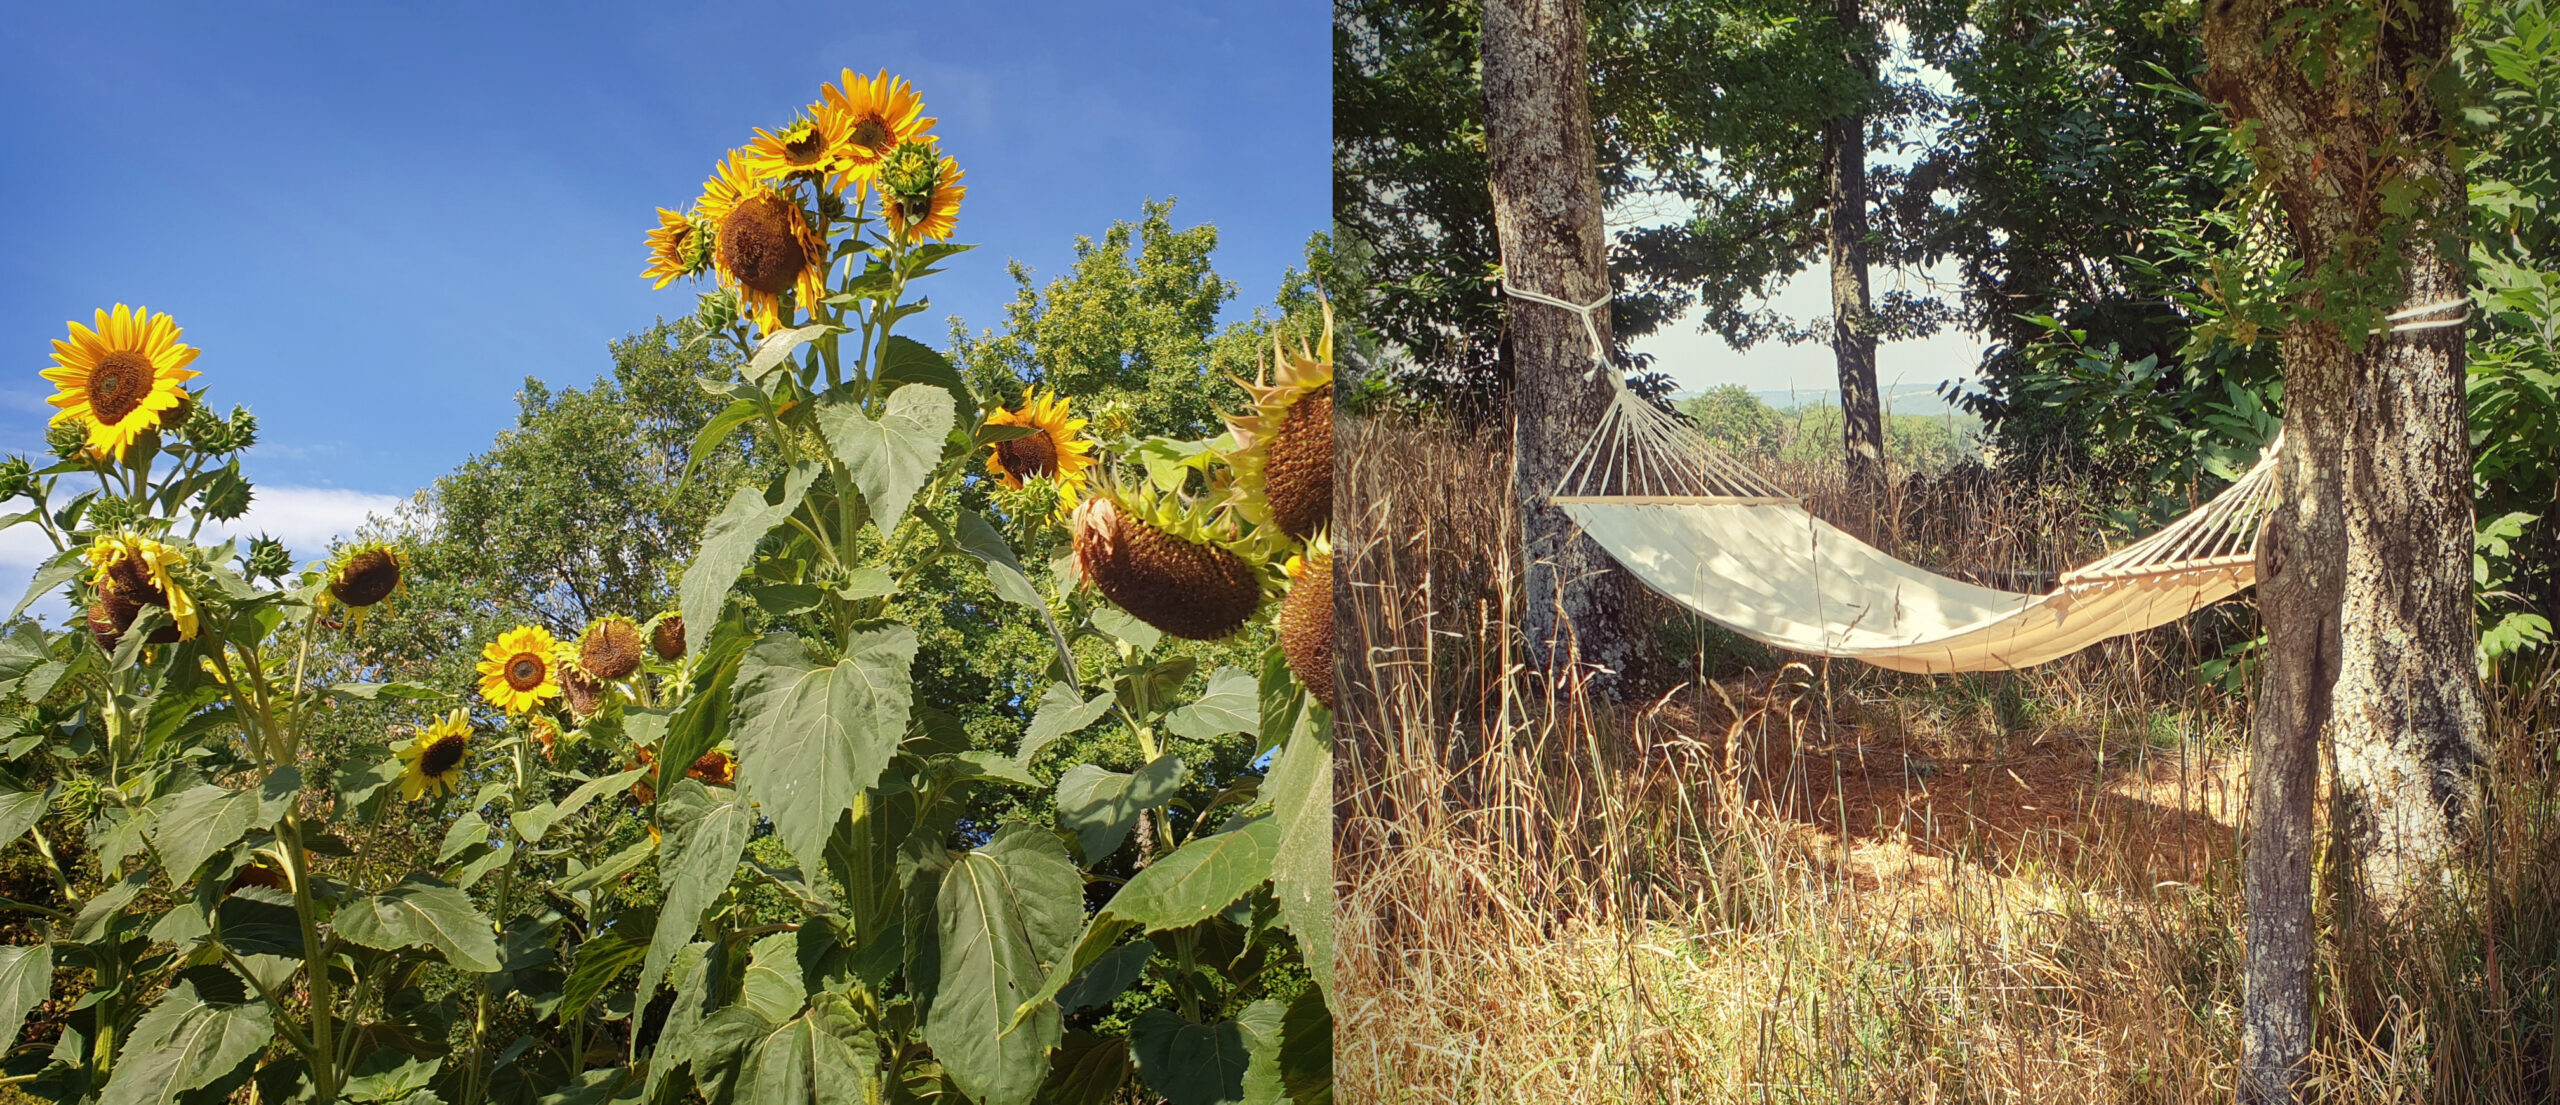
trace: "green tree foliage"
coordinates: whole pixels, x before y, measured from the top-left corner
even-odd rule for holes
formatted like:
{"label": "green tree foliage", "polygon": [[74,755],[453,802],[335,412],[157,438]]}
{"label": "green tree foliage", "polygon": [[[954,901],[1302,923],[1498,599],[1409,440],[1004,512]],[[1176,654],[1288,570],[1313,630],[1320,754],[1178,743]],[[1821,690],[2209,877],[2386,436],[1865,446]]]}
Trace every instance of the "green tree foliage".
{"label": "green tree foliage", "polygon": [[2467,167],[2472,221],[2472,257],[2480,304],[2469,352],[2470,415],[2482,537],[2476,575],[2491,604],[2481,623],[2492,653],[2512,652],[2549,642],[2552,618],[2560,615],[2560,470],[2560,144],[2551,138],[2560,132],[2560,10],[2546,0],[2509,3],[2479,1],[2463,5],[2471,39],[2455,57],[2472,90],[2466,118],[2477,138]]}
{"label": "green tree foliage", "polygon": [[416,657],[444,655],[455,640],[484,639],[492,626],[533,621],[564,637],[577,634],[594,618],[616,614],[643,620],[673,606],[675,575],[691,554],[704,524],[727,497],[718,489],[753,467],[745,447],[719,443],[697,458],[694,438],[727,403],[699,386],[700,377],[731,372],[690,321],[657,325],[612,343],[613,369],[585,388],[552,389],[534,377],[525,378],[515,426],[422,492],[418,502],[367,530],[365,535],[398,542],[412,555],[414,579],[400,615],[384,620],[380,647],[392,654]]}
{"label": "green tree foliage", "polygon": [[[1937,108],[1933,96],[1907,75],[1871,82],[1847,58],[1882,56],[1882,32],[1872,20],[1843,36],[1824,3],[1644,3],[1604,2],[1589,6],[1590,63],[1603,202],[1643,217],[1612,235],[1613,335],[1622,344],[1648,334],[1694,307],[1703,309],[1709,328],[1741,347],[1773,337],[1809,339],[1811,327],[1768,312],[1760,301],[1816,258],[1822,246],[1821,122],[1854,106],[1868,111],[1870,150],[1891,150],[1923,130]],[[1474,5],[1406,5],[1377,0],[1348,0],[1335,6],[1335,207],[1342,250],[1360,256],[1373,288],[1361,308],[1367,326],[1412,356],[1409,384],[1435,401],[1462,402],[1465,393],[1498,388],[1509,363],[1500,343],[1503,304],[1491,278],[1496,265],[1477,66],[1480,12]],[[1929,191],[1906,203],[1904,173],[1880,166],[1870,168],[1875,256],[1893,264],[1918,259]],[[1933,299],[1896,294],[1876,305],[1877,332],[1887,337],[1928,333],[1945,315]]]}
{"label": "green tree foliage", "polygon": [[[2111,364],[2186,362],[2171,371],[2122,371],[2123,387],[2151,394],[2221,398],[2223,378],[2260,391],[2277,377],[2271,348],[2250,353],[2212,342],[2185,356],[2187,314],[2177,296],[2235,282],[2223,269],[2247,259],[2226,254],[2265,242],[2270,212],[2255,208],[2213,219],[2249,174],[2246,158],[2226,141],[2218,113],[2191,89],[2203,65],[2188,6],[2161,0],[2116,0],[2092,4],[2004,0],[1982,5],[1925,4],[1912,7],[1915,51],[1950,75],[1954,88],[1945,132],[1915,165],[1899,203],[1902,221],[1923,233],[1926,253],[1952,260],[1963,281],[1961,322],[1991,339],[1968,405],[1992,423],[2007,454],[2032,467],[2055,449],[2146,476],[2161,455],[2185,452],[2183,439],[2126,459],[2089,442],[2133,445],[2134,428],[2102,423],[2100,403],[2087,395],[2055,395],[2047,385],[2077,375],[2090,386],[2084,352]],[[1911,210],[1942,190],[1952,202],[1930,219]],[[2177,421],[2191,422],[2204,411],[2187,409]]]}
{"label": "green tree foliage", "polygon": [[[1211,437],[1222,429],[1218,415],[1241,408],[1245,398],[1228,377],[1251,378],[1268,324],[1258,320],[1219,328],[1216,315],[1237,293],[1237,286],[1211,266],[1218,230],[1208,223],[1180,230],[1172,225],[1173,200],[1147,202],[1139,220],[1116,222],[1097,240],[1078,236],[1071,271],[1038,286],[1029,267],[1017,261],[1007,267],[1018,288],[1001,329],[971,333],[955,318],[951,334],[954,357],[973,386],[999,404],[1015,405],[1027,385],[1076,397],[1088,409],[1118,408],[1125,420],[1115,431],[1189,438]],[[1280,304],[1285,314],[1310,315],[1313,279],[1293,271],[1283,279]],[[1310,257],[1322,256],[1322,236],[1310,246]]]}

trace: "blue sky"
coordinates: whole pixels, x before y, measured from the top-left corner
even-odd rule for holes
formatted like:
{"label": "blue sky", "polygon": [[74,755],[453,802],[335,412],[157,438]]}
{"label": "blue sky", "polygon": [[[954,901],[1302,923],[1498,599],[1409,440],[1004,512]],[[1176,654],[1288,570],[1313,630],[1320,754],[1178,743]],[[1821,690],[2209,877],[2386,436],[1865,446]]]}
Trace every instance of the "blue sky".
{"label": "blue sky", "polygon": [[522,377],[580,386],[608,368],[607,341],[694,307],[680,284],[659,293],[638,277],[656,206],[684,207],[723,151],[784,120],[845,68],[908,75],[969,179],[957,240],[981,244],[928,286],[934,307],[906,331],[939,347],[954,313],[977,329],[1000,324],[1008,258],[1031,264],[1041,282],[1068,266],[1074,238],[1138,216],[1144,200],[1177,196],[1176,224],[1218,226],[1217,270],[1240,286],[1228,318],[1249,316],[1329,217],[1329,13],[1315,0],[1244,4],[551,4],[332,5],[254,1],[217,5],[14,5],[0,38],[0,349],[0,450],[40,449],[50,345],[70,320],[121,300],[175,315],[218,408],[244,402],[261,416],[263,440],[249,462],[273,524],[325,536],[367,505],[407,494],[485,446],[512,418]]}

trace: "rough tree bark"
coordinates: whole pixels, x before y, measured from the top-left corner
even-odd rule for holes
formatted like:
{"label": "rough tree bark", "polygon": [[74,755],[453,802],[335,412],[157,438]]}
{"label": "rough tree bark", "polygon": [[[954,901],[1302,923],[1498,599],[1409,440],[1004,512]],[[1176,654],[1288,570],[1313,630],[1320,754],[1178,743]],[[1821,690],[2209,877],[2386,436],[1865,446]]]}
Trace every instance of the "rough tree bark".
{"label": "rough tree bark", "polygon": [[2461,326],[2372,335],[2387,313],[2460,297],[2464,192],[2430,79],[2444,60],[2454,19],[2449,1],[2213,0],[2203,14],[2207,92],[2254,134],[2253,157],[2283,209],[2312,284],[2284,335],[2286,452],[2278,470],[2282,491],[2259,561],[2259,595],[2269,646],[2253,731],[2246,893],[2249,911],[2240,1100],[2291,1101],[2310,1041],[2312,811],[2321,736],[2332,742],[2341,836],[2367,901],[2387,909],[2431,885],[2474,804],[2482,722],[2469,568],[2472,523]]}
{"label": "rough tree bark", "polygon": [[[1580,0],[1488,0],[1484,15],[1482,42],[1487,151],[1497,239],[1507,278],[1524,290],[1582,304],[1610,292],[1588,87],[1584,9]],[[1515,492],[1521,515],[1526,609],[1521,620],[1533,663],[1552,672],[1578,664],[1608,685],[1628,672],[1639,653],[1637,627],[1630,624],[1634,583],[1545,498],[1614,394],[1607,365],[1592,373],[1592,349],[1579,320],[1568,310],[1513,300],[1507,313],[1515,363],[1512,396]],[[1604,342],[1609,335],[1606,309],[1597,318]]]}
{"label": "rough tree bark", "polygon": [[[1876,341],[1870,321],[1871,297],[1866,237],[1868,233],[1864,93],[1857,107],[1825,122],[1823,129],[1825,183],[1827,194],[1827,236],[1833,320],[1831,340],[1839,379],[1847,479],[1871,511],[1881,506],[1885,487],[1884,446],[1876,362]],[[1877,79],[1858,0],[1836,0],[1833,15],[1846,52],[1846,66],[1870,90]]]}

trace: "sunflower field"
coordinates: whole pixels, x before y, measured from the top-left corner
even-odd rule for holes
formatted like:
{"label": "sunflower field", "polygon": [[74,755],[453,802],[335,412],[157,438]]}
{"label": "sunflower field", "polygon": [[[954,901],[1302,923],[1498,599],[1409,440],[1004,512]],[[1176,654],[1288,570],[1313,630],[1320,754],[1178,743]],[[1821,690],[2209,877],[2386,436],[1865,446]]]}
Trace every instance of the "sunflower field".
{"label": "sunflower field", "polygon": [[[64,1102],[976,1102],[1329,1102],[1332,850],[1332,320],[1296,320],[1312,339],[1278,338],[1223,434],[1193,441],[1139,436],[1054,391],[983,395],[940,352],[895,331],[948,257],[968,188],[908,81],[846,71],[795,118],[721,157],[693,204],[657,212],[644,279],[707,282],[689,331],[726,349],[729,370],[698,379],[720,402],[693,455],[744,438],[759,462],[711,518],[666,610],[604,615],[574,635],[526,624],[478,642],[467,686],[392,679],[329,659],[363,655],[368,622],[401,605],[414,563],[398,542],[364,540],[302,567],[274,540],[214,540],[247,510],[254,417],[215,414],[174,319],[118,304],[54,343],[51,460],[0,462],[0,491],[54,550],[0,633],[0,836],[41,856],[45,892],[0,900],[0,1093]],[[1011,753],[986,750],[916,673],[921,628],[956,623],[1034,631],[1053,655]],[[1040,821],[981,817],[988,793],[1038,798]],[[352,744],[327,735],[379,716],[395,723]],[[55,601],[76,612],[62,631],[25,615]],[[1022,548],[1059,551],[1052,571],[1027,570]],[[967,595],[933,589],[955,569],[973,574]]]}

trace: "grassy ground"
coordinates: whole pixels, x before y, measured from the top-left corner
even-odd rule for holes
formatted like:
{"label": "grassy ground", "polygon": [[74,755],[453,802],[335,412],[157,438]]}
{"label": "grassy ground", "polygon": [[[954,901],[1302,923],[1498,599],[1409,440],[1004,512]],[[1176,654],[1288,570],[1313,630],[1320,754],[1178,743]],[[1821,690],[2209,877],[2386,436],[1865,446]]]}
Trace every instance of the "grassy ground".
{"label": "grassy ground", "polygon": [[[2192,674],[2251,630],[2215,613],[2024,673],[1930,679],[1772,657],[1663,608],[1664,652],[1683,659],[1622,706],[1518,668],[1511,638],[1511,527],[1497,441],[1370,424],[1345,433],[1347,645],[1361,659],[1342,714],[1350,749],[1338,795],[1341,878],[1337,1086],[1345,1102],[2227,1101],[2236,1056],[2243,922],[2238,869],[2246,703]],[[2384,922],[2324,899],[2316,1091],[2335,1101],[2548,1101],[2560,1004],[2560,836],[2552,766],[2560,719],[2543,682],[2494,685],[2492,802],[2449,894]],[[2086,556],[2102,538],[2060,481],[2038,488],[1907,486],[1871,530],[1887,548],[1925,563],[1975,565],[2020,585]],[[1838,489],[1799,471],[1781,477],[1838,520]]]}

